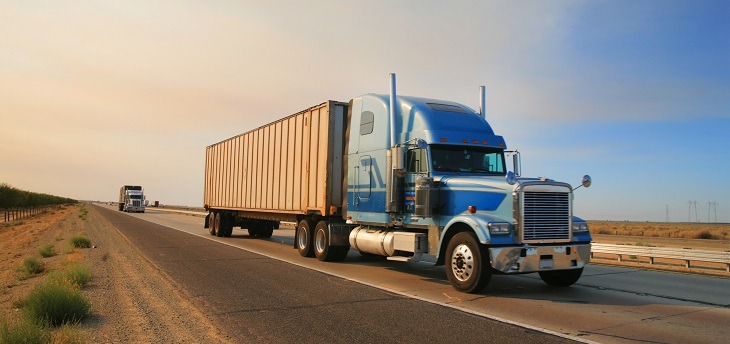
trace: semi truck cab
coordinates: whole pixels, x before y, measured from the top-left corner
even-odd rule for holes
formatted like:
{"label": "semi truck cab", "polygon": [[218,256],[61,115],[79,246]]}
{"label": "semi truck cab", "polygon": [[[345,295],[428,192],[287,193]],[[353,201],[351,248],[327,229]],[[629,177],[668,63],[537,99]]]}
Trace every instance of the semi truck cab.
{"label": "semi truck cab", "polygon": [[[586,222],[573,214],[573,186],[546,178],[526,178],[519,176],[519,152],[509,151],[503,137],[496,135],[482,114],[458,103],[434,99],[400,96],[395,97],[395,114],[390,115],[389,95],[368,94],[350,101],[350,137],[348,151],[348,190],[345,216],[349,222],[358,225],[350,234],[350,246],[364,252],[388,256],[396,260],[417,260],[424,254],[436,255],[437,265],[445,264],[447,276],[456,289],[467,292],[477,292],[485,287],[492,274],[512,274],[538,272],[545,282],[554,286],[569,286],[577,281],[590,258],[590,236]],[[390,130],[395,131],[395,143],[388,139]],[[582,185],[590,186],[590,177],[586,176]]]}

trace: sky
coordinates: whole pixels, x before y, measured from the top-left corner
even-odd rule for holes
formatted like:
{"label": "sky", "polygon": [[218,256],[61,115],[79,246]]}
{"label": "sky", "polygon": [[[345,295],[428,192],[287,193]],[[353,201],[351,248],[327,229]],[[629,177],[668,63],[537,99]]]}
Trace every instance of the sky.
{"label": "sky", "polygon": [[[497,134],[504,136],[509,148],[521,151],[523,176],[545,177],[578,185],[584,173],[594,178],[591,188],[575,190],[575,214],[590,220],[666,221],[716,221],[730,223],[730,20],[730,2],[724,1],[230,1],[77,1],[0,1],[0,181],[18,188],[85,200],[115,201],[121,184],[144,185],[149,200],[166,204],[202,206],[205,147],[327,100],[346,101],[366,93],[388,93],[388,73],[397,73],[399,94],[450,100],[478,109],[478,86],[487,85],[487,119]],[[696,200],[697,215],[688,204]],[[708,202],[718,203],[711,212]]]}

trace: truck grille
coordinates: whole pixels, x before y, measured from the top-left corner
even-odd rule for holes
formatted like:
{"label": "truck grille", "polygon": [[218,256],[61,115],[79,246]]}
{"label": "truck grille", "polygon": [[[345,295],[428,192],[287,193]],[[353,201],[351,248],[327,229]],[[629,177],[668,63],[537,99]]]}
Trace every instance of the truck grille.
{"label": "truck grille", "polygon": [[133,201],[132,204],[134,207],[138,207],[141,206],[141,201]]}
{"label": "truck grille", "polygon": [[562,192],[523,192],[523,240],[570,240],[571,229],[570,226],[570,194]]}

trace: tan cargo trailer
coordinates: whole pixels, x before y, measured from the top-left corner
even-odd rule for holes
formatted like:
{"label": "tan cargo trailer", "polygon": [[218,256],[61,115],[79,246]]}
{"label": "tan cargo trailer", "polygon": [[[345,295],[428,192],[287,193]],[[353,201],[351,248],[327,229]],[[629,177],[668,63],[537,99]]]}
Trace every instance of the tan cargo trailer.
{"label": "tan cargo trailer", "polygon": [[[327,216],[340,214],[342,208],[343,158],[347,103],[328,101],[274,122],[207,147],[204,192],[204,206],[213,213],[221,213],[228,225],[254,226],[257,222],[265,227],[273,225],[278,227],[278,221],[297,221],[303,214]],[[271,236],[263,228],[260,236]],[[223,231],[222,236],[231,235]]]}

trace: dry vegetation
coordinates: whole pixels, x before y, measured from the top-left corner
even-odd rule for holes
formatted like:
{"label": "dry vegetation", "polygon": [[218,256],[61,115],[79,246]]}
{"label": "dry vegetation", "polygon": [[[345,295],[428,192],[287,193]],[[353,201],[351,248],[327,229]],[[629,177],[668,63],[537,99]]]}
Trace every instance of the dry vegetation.
{"label": "dry vegetation", "polygon": [[726,240],[730,239],[730,224],[694,223],[666,223],[644,222],[622,222],[600,221],[589,221],[589,227],[592,234],[622,235],[629,236],[656,237],[698,239],[705,239]]}
{"label": "dry vegetation", "polygon": [[[57,206],[47,213],[7,223],[0,223],[0,342],[36,342],[75,343],[83,341],[83,335],[75,324],[88,312],[88,304],[77,316],[69,317],[68,306],[85,306],[81,289],[91,278],[91,273],[88,267],[79,265],[85,259],[86,253],[71,244],[70,236],[85,234],[86,224],[84,205],[71,206]],[[55,307],[62,312],[61,319],[54,322],[53,314],[47,313],[50,307]],[[67,288],[60,292],[52,290],[43,294],[50,287]],[[66,282],[74,282],[77,276],[83,277],[76,286]],[[76,298],[67,300],[68,294]]]}

